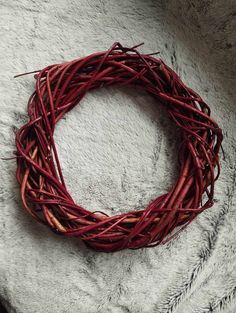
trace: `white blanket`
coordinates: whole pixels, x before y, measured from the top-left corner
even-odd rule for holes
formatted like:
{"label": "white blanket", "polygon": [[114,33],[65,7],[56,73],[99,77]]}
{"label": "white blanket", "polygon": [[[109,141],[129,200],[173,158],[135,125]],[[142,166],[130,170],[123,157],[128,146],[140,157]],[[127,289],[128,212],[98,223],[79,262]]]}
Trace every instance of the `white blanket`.
{"label": "white blanket", "polygon": [[[123,45],[132,46],[144,41],[145,45],[139,49],[146,53],[160,51],[160,57],[178,73],[186,84],[198,92],[211,107],[213,116],[224,130],[224,140],[225,160],[221,157],[222,172],[215,189],[215,205],[201,215],[173,241],[168,244],[150,249],[128,250],[111,254],[99,253],[89,250],[79,240],[65,238],[56,235],[30,218],[24,210],[19,197],[19,189],[15,179],[16,160],[0,161],[0,230],[0,299],[10,312],[23,313],[95,313],[100,312],[125,313],[200,313],[213,312],[236,313],[236,271],[235,253],[236,219],[235,204],[236,156],[235,139],[236,135],[235,76],[235,1],[188,1],[96,0],[8,1],[0,0],[1,9],[0,28],[1,39],[0,46],[0,93],[0,157],[11,157],[14,149],[14,131],[27,121],[26,109],[27,101],[34,88],[34,75],[13,79],[14,74],[42,68],[47,65],[80,57],[109,48],[113,42],[120,41]],[[59,156],[68,188],[75,201],[91,210],[103,210],[110,214],[144,208],[155,197],[168,190],[177,177],[177,163],[178,131],[167,115],[150,96],[130,88],[109,88],[89,93],[78,106],[57,125],[55,135]]]}

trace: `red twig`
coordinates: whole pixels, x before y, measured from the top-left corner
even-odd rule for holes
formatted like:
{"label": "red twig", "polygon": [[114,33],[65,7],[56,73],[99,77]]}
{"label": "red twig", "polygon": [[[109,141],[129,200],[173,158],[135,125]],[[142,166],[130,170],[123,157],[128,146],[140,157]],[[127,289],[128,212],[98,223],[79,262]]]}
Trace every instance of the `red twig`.
{"label": "red twig", "polygon": [[[17,171],[16,176],[21,188],[21,197],[25,208],[35,219],[47,225],[53,230],[66,236],[76,236],[83,240],[87,245],[96,250],[108,252],[129,248],[134,249],[146,246],[154,246],[173,237],[173,230],[177,227],[183,228],[200,213],[213,205],[214,183],[218,177],[220,171],[218,154],[223,137],[222,132],[215,121],[210,117],[210,109],[199,95],[185,85],[173,70],[168,67],[161,59],[154,58],[151,54],[141,54],[136,50],[137,46],[130,48],[124,47],[116,42],[108,51],[96,53],[86,57],[62,64],[51,65],[39,71],[34,71],[36,80],[36,90],[30,98],[28,104],[29,121],[16,133],[17,161]],[[156,98],[157,102],[162,103],[169,113],[171,118],[181,131],[183,141],[179,153],[181,168],[177,182],[167,194],[160,196],[149,204],[144,210],[131,212],[110,217],[102,212],[91,212],[74,203],[66,188],[58,157],[53,135],[56,123],[83,98],[87,91],[99,87],[112,85],[134,85],[138,88],[145,90]],[[204,193],[207,199],[202,203]],[[172,231],[172,237],[168,236]]]}

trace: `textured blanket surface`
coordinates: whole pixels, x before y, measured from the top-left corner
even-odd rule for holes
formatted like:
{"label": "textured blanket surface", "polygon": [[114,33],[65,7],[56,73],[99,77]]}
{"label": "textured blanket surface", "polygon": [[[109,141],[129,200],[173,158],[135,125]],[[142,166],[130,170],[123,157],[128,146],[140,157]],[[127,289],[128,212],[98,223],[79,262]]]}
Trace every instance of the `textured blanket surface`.
{"label": "textured blanket surface", "polygon": [[[86,248],[79,240],[60,237],[38,224],[25,213],[19,197],[19,189],[15,180],[16,160],[0,161],[0,299],[10,313],[68,313],[72,312],[91,313],[101,312],[124,313],[202,313],[213,312],[236,313],[236,264],[235,260],[236,244],[236,198],[235,194],[236,174],[236,151],[235,60],[235,1],[203,1],[82,0],[0,1],[1,12],[0,25],[1,40],[0,45],[1,74],[0,79],[0,157],[10,157],[14,149],[14,131],[27,121],[26,109],[27,101],[34,88],[34,75],[13,79],[14,74],[42,68],[49,64],[61,62],[84,56],[97,51],[106,50],[116,40],[129,47],[144,41],[145,45],[139,49],[146,53],[160,51],[160,57],[178,73],[186,84],[198,92],[211,107],[213,116],[223,129],[225,158],[221,155],[222,174],[216,184],[214,207],[203,213],[174,240],[167,244],[150,249],[128,250],[111,254],[97,253]],[[170,188],[177,176],[177,163],[178,131],[165,113],[150,96],[131,88],[107,88],[88,93],[82,102],[57,125],[55,135],[59,156],[68,188],[75,201],[91,210],[102,210],[111,214],[143,208],[153,199]]]}

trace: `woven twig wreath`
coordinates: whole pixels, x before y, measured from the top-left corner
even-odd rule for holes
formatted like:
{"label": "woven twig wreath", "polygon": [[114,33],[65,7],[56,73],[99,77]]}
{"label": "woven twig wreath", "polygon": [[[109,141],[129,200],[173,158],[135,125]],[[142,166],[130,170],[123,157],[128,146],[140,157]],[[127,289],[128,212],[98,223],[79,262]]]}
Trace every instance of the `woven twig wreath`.
{"label": "woven twig wreath", "polygon": [[[133,249],[153,246],[171,239],[182,229],[188,225],[199,213],[213,205],[214,183],[220,172],[218,153],[223,139],[222,132],[217,124],[210,116],[210,109],[197,93],[185,86],[176,73],[166,65],[161,59],[155,58],[150,54],[140,54],[135,47],[131,48],[122,47],[120,43],[115,43],[108,51],[96,53],[86,57],[69,62],[49,66],[39,71],[35,71],[36,89],[30,98],[28,104],[29,121],[16,133],[17,161],[17,170],[16,177],[21,187],[20,192],[25,209],[38,221],[48,225],[53,231],[68,236],[78,237],[90,247],[96,250],[108,252],[129,248]],[[53,136],[56,123],[83,98],[87,91],[100,87],[113,85],[133,85],[147,92],[156,98],[157,104],[161,104],[168,112],[171,118],[180,130],[182,138],[179,151],[180,172],[178,179],[170,191],[151,202],[145,209],[111,216],[101,212],[91,212],[76,204],[68,192],[64,181]]]}

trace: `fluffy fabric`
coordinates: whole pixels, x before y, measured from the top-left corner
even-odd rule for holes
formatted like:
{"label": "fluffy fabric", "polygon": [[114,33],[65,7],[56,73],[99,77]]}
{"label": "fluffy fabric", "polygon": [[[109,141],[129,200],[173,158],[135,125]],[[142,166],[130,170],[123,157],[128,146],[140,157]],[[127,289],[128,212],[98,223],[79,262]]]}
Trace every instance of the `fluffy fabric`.
{"label": "fluffy fabric", "polygon": [[[19,198],[19,190],[15,180],[15,161],[1,161],[0,198],[1,202],[0,219],[1,234],[0,249],[0,298],[10,312],[39,313],[69,312],[93,313],[98,312],[131,313],[200,313],[213,312],[236,313],[236,271],[235,253],[236,219],[235,207],[236,203],[236,157],[235,138],[236,134],[235,83],[235,14],[233,1],[149,1],[133,0],[129,1],[101,0],[5,1],[1,0],[1,40],[0,49],[1,71],[1,98],[0,131],[1,157],[10,157],[14,148],[14,130],[27,121],[26,108],[27,99],[33,90],[34,79],[32,75],[13,80],[13,75],[83,56],[93,52],[107,49],[115,40],[131,46],[144,41],[142,52],[161,51],[160,57],[178,72],[185,83],[201,94],[212,109],[212,113],[224,131],[224,142],[225,158],[221,155],[222,174],[216,184],[214,207],[203,213],[183,232],[169,244],[149,249],[123,251],[111,254],[97,253],[88,249],[79,240],[60,237],[38,224],[25,213]],[[170,188],[178,173],[177,161],[178,133],[166,114],[151,97],[129,88],[109,88],[89,93],[80,104],[57,125],[55,136],[60,159],[67,186],[75,201],[91,210],[103,210],[110,214],[143,208],[149,201]]]}

